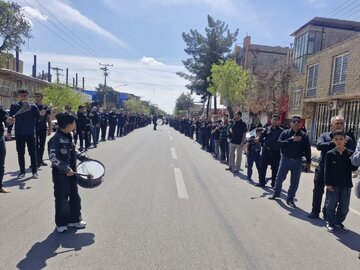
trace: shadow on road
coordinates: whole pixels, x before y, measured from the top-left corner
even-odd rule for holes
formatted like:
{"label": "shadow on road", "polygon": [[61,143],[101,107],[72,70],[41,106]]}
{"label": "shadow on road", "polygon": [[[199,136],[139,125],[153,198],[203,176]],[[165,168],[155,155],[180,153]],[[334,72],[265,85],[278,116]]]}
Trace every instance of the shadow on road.
{"label": "shadow on road", "polygon": [[[61,253],[79,251],[84,247],[93,244],[95,236],[93,233],[76,233],[76,230],[70,230],[65,233],[58,233],[54,230],[46,239],[33,245],[26,255],[26,257],[17,264],[17,268],[21,270],[38,269],[42,269],[47,266],[46,261],[51,258],[56,256]],[[59,247],[70,249],[63,251],[59,252],[56,252]]]}
{"label": "shadow on road", "polygon": [[335,231],[334,234],[336,236],[338,241],[342,243],[342,244],[355,251],[360,252],[360,235],[355,232],[352,231],[346,232],[345,233],[341,231]]}

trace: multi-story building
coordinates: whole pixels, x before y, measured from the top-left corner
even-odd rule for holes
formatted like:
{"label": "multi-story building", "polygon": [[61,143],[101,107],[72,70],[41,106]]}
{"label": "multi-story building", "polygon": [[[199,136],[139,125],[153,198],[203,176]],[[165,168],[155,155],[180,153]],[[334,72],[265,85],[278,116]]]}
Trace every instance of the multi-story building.
{"label": "multi-story building", "polygon": [[[251,36],[245,36],[243,43],[243,47],[236,46],[234,52],[236,62],[244,68],[249,70],[252,74],[256,76],[259,82],[261,79],[263,85],[269,85],[272,83],[266,80],[277,80],[276,85],[280,85],[277,83],[283,78],[281,77],[290,61],[290,49],[286,47],[261,45],[257,44],[251,44]],[[255,123],[261,122],[263,124],[267,123],[269,116],[273,113],[279,113],[282,117],[286,117],[287,110],[283,103],[286,100],[287,92],[276,86],[276,89],[267,89],[267,87],[263,89],[260,84],[257,85],[262,89],[256,89],[257,95],[251,94],[248,99],[249,115],[245,113],[244,117]],[[270,93],[272,91],[275,93]]]}
{"label": "multi-story building", "polygon": [[305,78],[304,99],[304,108],[303,113],[308,120],[308,126],[311,130],[311,135],[313,140],[317,139],[321,133],[328,131],[331,117],[339,114],[344,116],[345,120],[345,130],[352,130],[357,139],[360,135],[360,40],[360,34],[355,36],[311,56],[307,60]]}
{"label": "multi-story building", "polygon": [[[337,109],[326,107],[324,103],[334,104],[335,96],[343,98],[344,91],[355,94],[360,90],[345,90],[345,77],[348,82],[354,79],[349,77],[356,74],[346,73],[349,63],[349,58],[347,49],[355,51],[355,47],[360,46],[360,43],[356,44],[357,36],[360,32],[360,22],[315,17],[297,30],[291,35],[295,36],[293,57],[296,73],[293,75],[292,82],[289,87],[289,101],[288,112],[289,116],[296,115],[300,115],[303,119],[305,127],[311,131],[310,135],[313,141],[316,140],[318,135],[322,132],[328,129],[331,117],[337,113],[341,113]],[[351,124],[351,119],[344,114],[347,123],[345,128],[353,128],[355,124]],[[317,86],[320,82],[320,75],[322,83],[321,90],[318,90]],[[323,88],[327,79],[327,89]],[[340,54],[344,52],[345,58]]]}

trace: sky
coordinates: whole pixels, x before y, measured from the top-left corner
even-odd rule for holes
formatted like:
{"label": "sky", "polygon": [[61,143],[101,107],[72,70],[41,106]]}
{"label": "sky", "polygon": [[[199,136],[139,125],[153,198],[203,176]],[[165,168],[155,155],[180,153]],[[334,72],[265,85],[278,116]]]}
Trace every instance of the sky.
{"label": "sky", "polygon": [[[169,113],[173,112],[176,98],[183,92],[189,92],[186,87],[187,81],[176,75],[176,71],[185,71],[182,61],[188,57],[184,51],[185,45],[181,33],[196,29],[203,33],[207,23],[207,15],[225,22],[233,33],[238,28],[239,33],[236,43],[241,46],[243,38],[247,35],[251,36],[252,43],[274,46],[289,46],[294,39],[289,35],[315,16],[360,20],[360,0],[204,0],[39,0],[15,0],[23,7],[24,13],[32,25],[32,36],[22,48],[21,58],[24,62],[24,73],[31,74],[33,54],[37,54],[38,71],[47,70],[47,61],[51,62],[53,67],[69,68],[70,81],[78,72],[79,78],[85,77],[85,89],[94,89],[100,83],[105,82],[99,63],[112,64],[106,83],[117,91],[132,93],[150,101]],[[60,76],[60,81],[64,81],[65,76]]]}

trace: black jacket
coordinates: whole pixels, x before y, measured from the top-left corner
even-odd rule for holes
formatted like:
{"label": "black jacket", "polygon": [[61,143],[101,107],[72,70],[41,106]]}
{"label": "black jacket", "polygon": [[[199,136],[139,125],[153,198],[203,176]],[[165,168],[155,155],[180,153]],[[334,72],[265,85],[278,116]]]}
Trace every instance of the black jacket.
{"label": "black jacket", "polygon": [[278,150],[280,149],[280,145],[278,141],[279,138],[284,129],[278,126],[274,127],[276,128],[269,127],[268,126],[260,136],[260,142],[262,143],[263,147],[267,149],[268,150]]}
{"label": "black jacket", "polygon": [[[292,129],[288,129],[284,131],[283,131],[280,136],[278,140],[278,141],[280,145],[282,155],[292,159],[301,159],[303,155],[306,159],[306,163],[311,163],[311,148],[308,136],[304,131],[298,130],[295,135],[295,133]],[[294,142],[292,138],[293,135],[300,136],[302,137],[302,140],[298,142]]]}
{"label": "black jacket", "polygon": [[65,174],[71,170],[76,171],[76,157],[75,146],[72,141],[72,137],[71,134],[66,134],[58,130],[53,137],[49,140],[48,144],[48,148],[49,158],[52,164],[52,168],[54,169],[56,173],[61,174]]}
{"label": "black jacket", "polygon": [[325,185],[330,186],[344,188],[349,188],[353,187],[352,180],[352,171],[356,171],[358,167],[353,165],[352,165],[350,157],[355,152],[347,148],[341,155],[335,148],[327,152],[325,160]]}

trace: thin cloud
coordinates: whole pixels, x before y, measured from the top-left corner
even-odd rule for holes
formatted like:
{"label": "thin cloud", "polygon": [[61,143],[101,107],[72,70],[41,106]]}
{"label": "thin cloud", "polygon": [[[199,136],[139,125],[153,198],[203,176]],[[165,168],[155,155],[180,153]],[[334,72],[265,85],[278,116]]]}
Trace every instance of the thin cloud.
{"label": "thin cloud", "polygon": [[[173,112],[176,98],[183,92],[188,91],[185,86],[188,82],[176,75],[176,71],[183,70],[183,66],[179,65],[171,65],[159,62],[151,57],[144,57],[140,60],[132,60],[117,58],[106,58],[105,61],[113,64],[113,67],[109,68],[109,76],[107,80],[108,85],[113,87],[118,91],[130,93],[140,96],[146,100],[150,100],[169,113]],[[50,61],[53,66],[58,66],[64,69],[69,68],[69,79],[72,83],[72,78],[78,73],[79,78],[85,77],[85,85],[87,89],[93,89],[104,81],[103,73],[98,67],[98,62],[96,58],[70,55],[46,55],[41,53],[37,53],[38,70],[47,69],[47,62]],[[25,64],[24,69],[24,74],[31,74],[31,64],[33,60],[33,52],[24,52],[21,57]],[[145,59],[146,64],[142,61],[140,61]],[[61,77],[62,81],[65,78]],[[93,69],[88,67],[94,67]]]}
{"label": "thin cloud", "polygon": [[36,9],[33,8],[29,6],[26,6],[21,9],[25,12],[25,16],[28,17],[38,19],[42,21],[44,21],[48,20],[48,17],[44,15]]}

